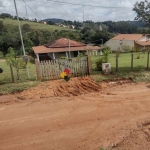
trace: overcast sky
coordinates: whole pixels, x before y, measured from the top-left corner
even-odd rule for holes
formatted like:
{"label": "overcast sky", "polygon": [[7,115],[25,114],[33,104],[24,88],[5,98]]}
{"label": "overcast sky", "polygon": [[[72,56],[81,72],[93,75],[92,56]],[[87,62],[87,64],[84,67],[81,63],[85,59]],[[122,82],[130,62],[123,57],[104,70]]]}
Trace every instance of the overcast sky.
{"label": "overcast sky", "polygon": [[[134,19],[136,15],[134,11],[132,11],[132,9],[137,1],[139,2],[143,0],[56,0],[62,2],[77,3],[75,4],[90,5],[97,6],[97,7],[93,7],[76,5],[63,4],[54,2],[47,0],[25,0],[25,2],[32,8],[30,9],[27,5],[27,14],[30,19],[37,18],[37,20],[48,18],[59,18],[67,20],[72,20],[83,21],[83,17],[84,15],[84,20],[101,21],[105,21],[110,20],[115,21],[130,20],[134,20]],[[9,13],[14,16],[15,16],[14,0],[0,0],[0,13]],[[28,16],[26,15],[25,3],[21,0],[16,0],[19,16],[24,17]],[[108,8],[110,7],[123,7],[121,8]],[[37,15],[37,16],[30,10],[32,9]],[[104,7],[109,7],[107,8],[102,8]],[[99,6],[103,6],[102,7],[98,7]]]}

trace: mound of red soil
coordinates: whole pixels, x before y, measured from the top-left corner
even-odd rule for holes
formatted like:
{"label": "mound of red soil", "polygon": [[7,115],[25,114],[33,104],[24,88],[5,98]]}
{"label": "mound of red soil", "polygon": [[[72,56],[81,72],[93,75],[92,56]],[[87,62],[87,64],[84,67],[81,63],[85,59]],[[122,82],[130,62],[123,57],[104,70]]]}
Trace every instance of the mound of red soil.
{"label": "mound of red soil", "polygon": [[101,86],[89,78],[73,78],[69,81],[67,82],[63,80],[60,80],[50,81],[42,83],[35,87],[29,89],[17,94],[17,96],[18,98],[23,100],[28,99],[40,98],[57,97],[62,97],[77,96],[82,94],[86,94],[90,92],[97,92],[101,90]]}

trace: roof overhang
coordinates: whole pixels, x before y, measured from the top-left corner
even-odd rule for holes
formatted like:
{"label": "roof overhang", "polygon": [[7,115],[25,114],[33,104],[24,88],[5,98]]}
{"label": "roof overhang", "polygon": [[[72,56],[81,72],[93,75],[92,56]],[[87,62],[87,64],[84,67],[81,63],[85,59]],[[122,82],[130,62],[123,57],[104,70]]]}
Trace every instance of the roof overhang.
{"label": "roof overhang", "polygon": [[[37,47],[32,47],[32,48],[34,52],[34,53],[38,54],[43,53],[51,53],[64,52],[69,51],[69,47],[61,48],[49,48],[45,46],[35,46]],[[97,46],[82,46],[80,47],[70,47],[70,51],[81,51],[94,50],[98,50],[101,48]]]}
{"label": "roof overhang", "polygon": [[147,41],[136,41],[135,43],[141,46],[150,46],[150,41],[149,40]]}

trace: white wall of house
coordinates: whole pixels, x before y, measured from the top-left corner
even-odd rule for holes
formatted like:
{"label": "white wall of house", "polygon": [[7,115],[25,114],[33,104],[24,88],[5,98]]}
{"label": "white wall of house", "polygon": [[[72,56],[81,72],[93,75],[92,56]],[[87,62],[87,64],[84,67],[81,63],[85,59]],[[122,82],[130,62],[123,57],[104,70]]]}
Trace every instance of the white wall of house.
{"label": "white wall of house", "polygon": [[[69,55],[69,51],[66,52],[55,52],[54,54],[52,53],[48,53],[48,56],[52,59],[56,58],[54,59],[60,59],[62,57],[66,57],[70,58],[70,54],[72,59],[74,57],[74,53],[71,51]],[[82,52],[83,55],[85,55],[85,52],[83,51],[80,51],[80,54]]]}
{"label": "white wall of house", "polygon": [[[105,45],[110,47],[111,51],[115,51],[119,49],[122,51],[123,51],[122,46],[124,45],[128,45],[132,48],[134,49],[134,41],[133,40],[129,41],[131,40],[125,40],[119,41],[121,40],[110,40],[106,42]],[[121,43],[122,43],[122,44],[121,45]]]}

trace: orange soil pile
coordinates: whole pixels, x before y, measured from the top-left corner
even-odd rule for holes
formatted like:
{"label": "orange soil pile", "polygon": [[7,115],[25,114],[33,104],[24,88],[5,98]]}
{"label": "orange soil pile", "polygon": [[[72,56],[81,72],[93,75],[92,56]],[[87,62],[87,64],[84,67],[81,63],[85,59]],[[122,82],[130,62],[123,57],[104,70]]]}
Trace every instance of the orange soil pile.
{"label": "orange soil pile", "polygon": [[90,92],[97,92],[101,90],[101,86],[93,81],[89,78],[73,78],[69,81],[67,82],[63,80],[50,81],[42,83],[39,85],[35,87],[29,89],[17,94],[17,96],[18,98],[23,100],[28,99],[41,98],[58,97],[62,97],[77,96],[82,94],[86,94]]}

